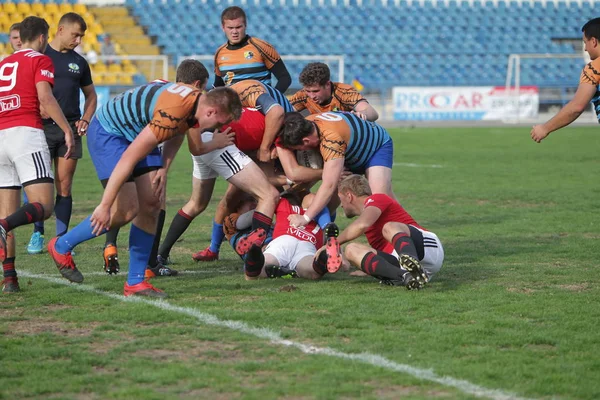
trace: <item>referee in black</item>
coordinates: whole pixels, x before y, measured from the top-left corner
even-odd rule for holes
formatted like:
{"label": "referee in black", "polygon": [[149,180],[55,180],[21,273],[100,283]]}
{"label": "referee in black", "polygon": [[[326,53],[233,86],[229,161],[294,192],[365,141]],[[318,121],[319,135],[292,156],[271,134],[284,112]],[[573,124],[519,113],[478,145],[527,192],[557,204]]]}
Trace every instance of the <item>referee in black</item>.
{"label": "referee in black", "polygon": [[[56,194],[55,204],[56,226],[56,235],[60,236],[67,232],[72,212],[72,203],[71,190],[78,159],[82,158],[82,143],[81,136],[85,135],[90,121],[96,109],[97,97],[93,83],[90,68],[84,57],[73,50],[81,43],[87,27],[85,20],[77,13],[67,13],[60,18],[56,34],[47,47],[45,54],[52,59],[55,71],[55,82],[53,93],[72,128],[76,132],[74,149],[72,155],[68,159],[64,157],[67,149],[65,143],[64,133],[52,119],[43,119],[44,130],[51,156],[54,161]],[[44,245],[44,225],[35,223],[34,231],[27,249],[30,254],[34,254],[42,252]],[[85,99],[83,116],[80,110],[80,90],[83,92]],[[42,109],[42,118],[44,113]]]}

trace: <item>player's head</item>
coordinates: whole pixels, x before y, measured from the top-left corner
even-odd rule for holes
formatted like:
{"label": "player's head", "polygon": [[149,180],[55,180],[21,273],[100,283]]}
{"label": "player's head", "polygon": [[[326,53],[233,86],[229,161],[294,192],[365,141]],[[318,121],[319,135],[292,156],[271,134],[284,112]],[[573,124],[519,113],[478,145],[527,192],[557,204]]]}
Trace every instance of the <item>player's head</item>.
{"label": "player's head", "polygon": [[328,103],[332,95],[331,90],[330,72],[329,68],[326,64],[318,62],[314,62],[306,65],[300,74],[299,80],[302,85],[304,90],[309,98],[319,104],[324,104]]}
{"label": "player's head", "polygon": [[368,181],[364,176],[355,174],[347,177],[340,182],[338,186],[338,195],[340,199],[342,207],[346,216],[350,218],[360,215],[363,209],[364,197],[369,196],[372,194]]}
{"label": "player's head", "polygon": [[87,25],[82,17],[76,13],[70,12],[65,14],[60,18],[56,35],[56,38],[59,42],[61,49],[74,50],[81,42],[87,28]]}
{"label": "player's head", "polygon": [[593,60],[600,57],[600,18],[595,18],[590,20],[582,27],[584,46],[584,50],[587,51],[591,59]]}
{"label": "player's head", "polygon": [[199,61],[190,59],[187,59],[182,62],[177,69],[176,76],[176,83],[183,83],[191,85],[201,90],[205,90],[206,84],[208,80],[209,74],[207,70],[203,64]]}
{"label": "player's head", "polygon": [[22,45],[21,39],[20,36],[20,23],[16,23],[12,25],[11,26],[9,32],[9,38],[10,44],[13,50],[13,51],[17,51],[21,49]]}
{"label": "player's head", "polygon": [[218,87],[202,95],[199,100],[195,116],[198,122],[199,127],[202,132],[219,128],[224,125],[234,120],[239,120],[242,112],[242,105],[238,95],[235,91],[228,87]]}
{"label": "player's head", "polygon": [[320,140],[313,122],[307,120],[298,112],[289,112],[285,114],[283,126],[279,134],[281,139],[282,147],[295,150],[306,150],[316,148],[320,145]]}
{"label": "player's head", "polygon": [[49,24],[42,18],[33,16],[29,16],[22,21],[20,25],[20,36],[22,44],[22,48],[30,48],[40,52],[44,52],[48,43],[48,38]]}
{"label": "player's head", "polygon": [[233,45],[238,44],[246,37],[246,26],[247,22],[246,15],[243,9],[237,6],[231,6],[224,10],[221,15],[221,19],[222,29],[226,36],[229,43]]}

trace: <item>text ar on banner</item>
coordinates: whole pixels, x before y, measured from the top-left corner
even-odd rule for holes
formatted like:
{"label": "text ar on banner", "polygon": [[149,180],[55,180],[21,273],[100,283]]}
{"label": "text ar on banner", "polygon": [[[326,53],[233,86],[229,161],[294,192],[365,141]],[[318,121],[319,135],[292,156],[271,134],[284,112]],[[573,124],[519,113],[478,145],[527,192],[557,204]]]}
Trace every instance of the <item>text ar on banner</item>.
{"label": "text ar on banner", "polygon": [[394,109],[394,120],[498,120],[515,117],[520,119],[537,118],[539,106],[539,89],[534,86],[526,86],[520,87],[518,92],[513,88],[507,92],[504,86],[490,86],[488,87],[394,87],[393,91]]}

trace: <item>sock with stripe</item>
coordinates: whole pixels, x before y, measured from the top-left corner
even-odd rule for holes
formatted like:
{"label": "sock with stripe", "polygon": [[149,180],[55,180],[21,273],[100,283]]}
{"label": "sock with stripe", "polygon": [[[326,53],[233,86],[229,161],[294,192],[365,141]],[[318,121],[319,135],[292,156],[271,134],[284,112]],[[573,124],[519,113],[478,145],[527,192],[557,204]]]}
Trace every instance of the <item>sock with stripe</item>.
{"label": "sock with stripe", "polygon": [[257,211],[253,213],[251,230],[253,231],[259,228],[261,228],[265,230],[265,232],[268,232],[271,227],[272,223],[272,217],[269,217]]}
{"label": "sock with stripe", "polygon": [[3,276],[6,277],[16,277],[17,275],[14,264],[15,262],[15,257],[9,257],[11,258],[6,258],[2,264],[3,270]]}
{"label": "sock with stripe", "polygon": [[187,229],[192,222],[193,218],[185,213],[181,208],[173,219],[166,236],[157,253],[162,256],[160,257],[166,258],[169,256],[171,249],[175,243]]}
{"label": "sock with stripe", "polygon": [[42,204],[37,202],[35,203],[30,203],[26,204],[15,212],[9,216],[5,219],[0,219],[0,225],[8,232],[20,226],[32,223],[38,221],[43,221],[44,217],[44,208]]}
{"label": "sock with stripe", "polygon": [[211,235],[210,251],[214,253],[219,253],[220,248],[225,236],[223,229],[223,225],[218,223],[213,220],[213,225]]}
{"label": "sock with stripe", "polygon": [[106,234],[105,243],[105,247],[110,244],[117,246],[117,240],[120,229],[121,228],[111,228]]}
{"label": "sock with stripe", "polygon": [[258,277],[261,272],[265,262],[265,258],[261,248],[257,245],[253,245],[247,253],[245,258],[244,267],[244,271],[246,276],[251,277]]}
{"label": "sock with stripe", "polygon": [[[93,229],[91,223],[91,216],[88,216],[86,219],[62,236],[60,236],[56,242],[55,248],[58,253],[65,254],[72,251],[79,243],[87,241],[96,237],[95,233],[92,233]],[[100,233],[101,235],[108,231],[104,230]]]}
{"label": "sock with stripe", "polygon": [[129,237],[129,270],[127,282],[130,285],[134,285],[140,283],[144,280],[146,267],[151,251],[155,234],[146,232],[135,225],[132,224]]}
{"label": "sock with stripe", "polygon": [[400,232],[394,235],[391,242],[399,256],[401,254],[406,254],[411,256],[418,260],[419,259],[415,245],[412,239],[408,233]]}
{"label": "sock with stripe", "polygon": [[34,223],[34,227],[33,232],[38,232],[42,235],[44,235],[45,231],[45,228],[44,221],[39,221]]}
{"label": "sock with stripe", "polygon": [[161,209],[158,216],[156,231],[154,238],[150,255],[147,263],[150,268],[154,268],[158,265],[157,260],[158,250],[159,246],[165,219],[166,211]]}
{"label": "sock with stripe", "polygon": [[56,236],[62,236],[67,232],[71,217],[72,213],[72,196],[64,196],[57,195],[55,202],[55,207],[54,211],[56,216]]}
{"label": "sock with stripe", "polygon": [[395,280],[402,280],[405,271],[398,266],[389,263],[382,257],[376,254],[377,253],[368,252],[361,261],[361,269],[366,273],[374,277]]}

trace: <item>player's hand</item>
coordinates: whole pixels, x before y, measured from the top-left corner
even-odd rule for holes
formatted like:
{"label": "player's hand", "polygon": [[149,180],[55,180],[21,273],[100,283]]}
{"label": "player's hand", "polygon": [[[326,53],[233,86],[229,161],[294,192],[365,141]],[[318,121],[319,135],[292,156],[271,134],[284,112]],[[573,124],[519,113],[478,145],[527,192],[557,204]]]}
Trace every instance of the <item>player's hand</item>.
{"label": "player's hand", "polygon": [[340,182],[349,176],[353,175],[353,172],[348,169],[344,169],[340,175],[339,182]]}
{"label": "player's hand", "polygon": [[77,121],[76,120],[75,125],[77,129],[77,132],[79,136],[84,136],[87,134],[87,130],[89,125],[88,121],[81,119]]}
{"label": "player's hand", "polygon": [[257,156],[259,161],[262,162],[269,162],[271,159],[271,153],[270,149],[265,149],[261,147],[257,152]]}
{"label": "player's hand", "polygon": [[162,205],[166,191],[167,176],[167,172],[165,168],[160,168],[156,173],[152,181],[152,187],[155,195],[159,200]]}
{"label": "player's hand", "polygon": [[308,223],[304,217],[304,216],[297,214],[293,214],[288,216],[288,220],[291,226],[294,227],[299,228],[303,227]]}
{"label": "player's hand", "polygon": [[212,140],[215,144],[217,149],[221,149],[234,144],[235,133],[231,131],[231,127],[229,127],[221,133],[218,129],[214,131]]}
{"label": "player's hand", "polygon": [[95,236],[102,234],[105,230],[109,230],[110,226],[110,206],[106,206],[101,204],[96,207],[90,219],[91,225],[93,229],[92,232]]}
{"label": "player's hand", "polygon": [[367,120],[367,118],[366,114],[364,114],[360,112],[356,111],[352,111],[351,113],[360,118],[364,120]]}
{"label": "player's hand", "polygon": [[270,158],[272,160],[274,160],[278,158],[277,148],[275,147],[273,147],[271,151]]}
{"label": "player's hand", "polygon": [[530,133],[532,138],[535,142],[539,143],[551,133],[543,126],[545,125],[534,125]]}
{"label": "player's hand", "polygon": [[73,152],[74,148],[74,138],[73,133],[71,129],[68,129],[70,130],[64,132],[65,136],[65,144],[67,149],[65,154],[64,157],[65,159],[69,159],[71,156]]}

